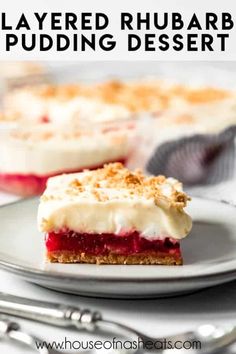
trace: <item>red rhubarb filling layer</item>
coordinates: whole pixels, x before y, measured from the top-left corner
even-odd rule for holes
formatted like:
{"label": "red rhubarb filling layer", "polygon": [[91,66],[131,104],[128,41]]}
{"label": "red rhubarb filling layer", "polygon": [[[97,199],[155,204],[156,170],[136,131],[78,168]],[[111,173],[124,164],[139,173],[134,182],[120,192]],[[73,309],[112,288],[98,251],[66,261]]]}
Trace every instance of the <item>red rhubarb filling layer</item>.
{"label": "red rhubarb filling layer", "polygon": [[[79,169],[59,171],[53,174],[43,175],[45,176],[40,176],[32,174],[11,174],[0,172],[0,190],[1,190],[18,195],[26,197],[30,196],[39,195],[43,193],[45,189],[48,178],[64,173],[74,173],[83,171],[84,169],[88,169],[92,170],[103,167],[105,163],[109,163],[110,161],[97,165],[85,167]],[[118,159],[117,163],[118,162],[125,164],[126,161],[124,157],[123,159]]]}
{"label": "red rhubarb filling layer", "polygon": [[81,253],[98,256],[102,255],[115,254],[124,255],[126,256],[136,254],[147,254],[154,253],[173,256],[179,258],[181,254],[179,242],[168,237],[163,239],[149,240],[141,236],[139,232],[135,231],[120,235],[110,234],[98,234],[78,233],[71,231],[66,231],[64,232],[51,232],[47,234],[45,240],[47,251],[48,253],[62,251]]}

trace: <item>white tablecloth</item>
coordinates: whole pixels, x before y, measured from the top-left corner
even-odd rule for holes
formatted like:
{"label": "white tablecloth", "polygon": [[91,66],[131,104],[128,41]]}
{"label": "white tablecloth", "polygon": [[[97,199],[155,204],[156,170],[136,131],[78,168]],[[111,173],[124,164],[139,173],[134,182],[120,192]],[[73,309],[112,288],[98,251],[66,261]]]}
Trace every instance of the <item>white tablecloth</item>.
{"label": "white tablecloth", "polygon": [[[164,336],[176,332],[192,329],[198,325],[206,323],[223,324],[227,324],[231,323],[236,325],[236,282],[230,283],[209,289],[193,294],[172,298],[149,300],[119,300],[97,299],[61,294],[53,291],[47,290],[35,285],[27,283],[10,274],[0,271],[1,280],[0,291],[43,300],[55,302],[61,302],[78,306],[100,310],[104,317],[122,322],[154,336]],[[63,340],[65,336],[72,341],[79,340],[98,339],[97,335],[87,335],[75,330],[60,329],[49,326],[22,320],[18,320],[24,329],[37,335],[49,342],[55,341],[59,342]],[[0,341],[0,353],[25,353],[25,351]]]}

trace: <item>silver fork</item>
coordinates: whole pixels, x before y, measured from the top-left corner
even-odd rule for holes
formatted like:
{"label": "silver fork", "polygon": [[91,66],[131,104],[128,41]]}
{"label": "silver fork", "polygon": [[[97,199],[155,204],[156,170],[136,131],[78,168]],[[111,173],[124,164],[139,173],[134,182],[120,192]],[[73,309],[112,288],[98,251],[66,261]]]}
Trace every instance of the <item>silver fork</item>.
{"label": "silver fork", "polygon": [[[174,343],[178,341],[182,342],[189,341],[193,343],[200,340],[201,346],[201,350],[198,349],[186,350],[177,349],[178,354],[186,353],[190,354],[199,353],[212,353],[223,348],[227,347],[236,341],[236,327],[230,326],[219,327],[211,325],[204,325],[199,327],[194,331],[188,331],[181,334],[172,335],[165,338],[161,337],[154,337],[148,336],[135,329],[114,321],[110,321],[102,318],[102,315],[98,312],[87,309],[83,310],[77,307],[61,304],[46,302],[24,298],[4,293],[0,293],[0,313],[6,314],[61,327],[73,327],[82,330],[86,330],[92,332],[96,330],[107,331],[112,333],[117,332],[129,337],[141,340],[145,348],[144,352],[161,353],[175,353],[175,349],[171,349],[160,347],[159,349],[156,347],[150,348],[150,343],[156,343],[160,346],[161,343],[168,342]],[[139,352],[134,350],[132,353]],[[146,347],[149,342],[149,348]]]}

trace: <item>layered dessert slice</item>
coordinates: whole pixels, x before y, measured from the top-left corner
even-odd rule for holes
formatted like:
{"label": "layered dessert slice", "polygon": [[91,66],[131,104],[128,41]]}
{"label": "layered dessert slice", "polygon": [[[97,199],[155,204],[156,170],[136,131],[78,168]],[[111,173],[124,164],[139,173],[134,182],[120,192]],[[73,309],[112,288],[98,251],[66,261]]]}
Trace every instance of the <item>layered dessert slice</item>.
{"label": "layered dessert slice", "polygon": [[50,262],[73,263],[122,264],[145,264],[182,265],[182,260],[180,245],[180,239],[184,238],[190,232],[192,224],[190,216],[185,213],[184,208],[189,198],[182,190],[182,185],[175,179],[162,176],[152,177],[147,177],[139,171],[132,172],[119,163],[110,163],[100,169],[72,174],[66,174],[48,179],[47,187],[41,198],[38,213],[38,222],[39,228],[45,235],[45,242],[47,258]]}
{"label": "layered dessert slice", "polygon": [[38,124],[23,128],[11,129],[1,133],[0,147],[1,151],[0,158],[0,189],[12,193],[23,196],[29,196],[42,194],[45,189],[48,178],[62,173],[77,172],[87,169],[94,169],[103,166],[104,163],[118,161],[124,162],[127,157],[129,149],[129,129],[111,130],[94,126],[89,128],[67,127],[57,127],[52,124]]}

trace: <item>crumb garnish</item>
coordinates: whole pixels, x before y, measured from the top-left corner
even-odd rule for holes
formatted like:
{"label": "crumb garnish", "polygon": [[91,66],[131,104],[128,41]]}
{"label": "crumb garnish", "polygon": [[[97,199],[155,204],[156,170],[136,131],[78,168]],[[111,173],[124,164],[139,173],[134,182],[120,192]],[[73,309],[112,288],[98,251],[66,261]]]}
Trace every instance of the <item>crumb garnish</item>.
{"label": "crumb garnish", "polygon": [[232,94],[229,90],[219,89],[212,87],[191,88],[186,86],[174,84],[167,86],[157,80],[141,80],[139,81],[122,82],[120,81],[111,81],[95,84],[88,84],[46,85],[36,88],[31,88],[31,92],[44,100],[67,101],[80,98],[88,99],[92,102],[99,102],[105,104],[122,107],[132,113],[143,112],[143,111],[154,112],[169,108],[173,99],[177,97],[185,100],[191,104],[201,104],[214,102],[229,98]]}
{"label": "crumb garnish", "polygon": [[[147,199],[152,199],[157,205],[160,200],[167,200],[171,206],[182,208],[185,207],[189,198],[181,189],[181,183],[173,179],[169,180],[164,176],[145,176],[140,170],[132,171],[126,168],[120,163],[110,163],[99,169],[82,173],[76,174],[75,178],[67,182],[65,190],[64,191],[67,197],[79,196],[80,194],[85,197],[89,193],[96,201],[103,202],[113,199],[119,199],[120,194],[125,198],[143,197]],[[44,194],[41,199],[43,201],[51,200],[51,197]],[[163,190],[168,185],[168,195],[165,194]],[[110,195],[109,190],[110,189],[117,192]]]}

